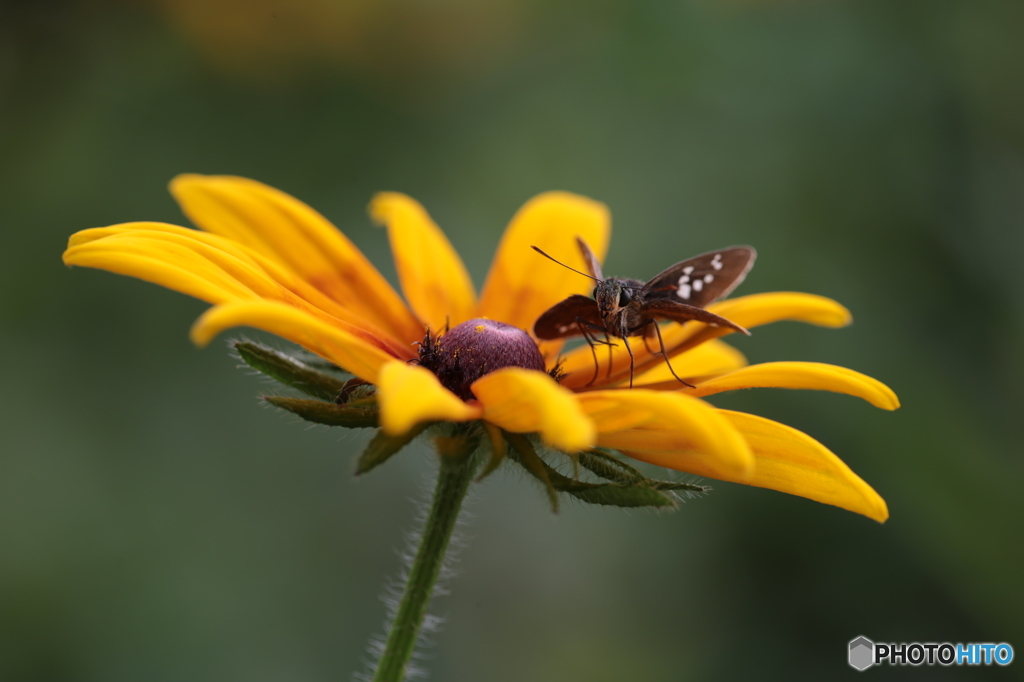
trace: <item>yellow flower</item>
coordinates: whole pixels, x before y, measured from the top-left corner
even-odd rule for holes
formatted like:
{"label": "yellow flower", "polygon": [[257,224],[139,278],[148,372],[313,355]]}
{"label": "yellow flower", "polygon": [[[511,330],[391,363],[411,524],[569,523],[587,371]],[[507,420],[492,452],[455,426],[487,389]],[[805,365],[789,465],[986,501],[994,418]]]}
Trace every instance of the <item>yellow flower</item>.
{"label": "yellow flower", "polygon": [[[753,387],[815,389],[851,394],[889,411],[898,407],[896,395],[880,382],[850,369],[818,363],[778,362],[748,366],[742,354],[717,338],[732,331],[695,322],[663,325],[663,338],[677,372],[697,388],[683,388],[669,373],[664,360],[637,343],[635,388],[628,389],[629,361],[622,345],[599,355],[598,380],[592,384],[593,359],[587,346],[563,354],[561,341],[537,344],[549,370],[560,358],[565,376],[559,383],[546,372],[520,363],[482,375],[462,398],[416,359],[425,327],[435,332],[481,317],[531,331],[539,314],[571,294],[589,292],[590,281],[535,254],[534,245],[579,269],[586,269],[575,243],[581,236],[603,260],[609,240],[610,216],[604,204],[565,192],[548,192],[531,199],[517,212],[503,237],[482,292],[478,297],[461,259],[421,205],[401,193],[380,193],[369,206],[373,218],[387,227],[404,301],[364,255],[324,217],[289,195],[252,180],[226,176],[181,175],[171,182],[171,191],[200,231],[161,223],[128,223],[73,234],[63,262],[134,276],[199,298],[215,305],[195,322],[190,335],[203,346],[223,330],[241,325],[258,328],[288,339],[376,386],[381,427],[387,434],[400,435],[427,421],[465,422],[481,419],[510,433],[537,433],[548,445],[571,454],[598,446],[615,449],[638,460],[697,475],[774,489],[845,508],[883,522],[889,514],[882,498],[826,447],[798,430],[758,416],[716,408],[700,399],[718,392]],[[709,310],[747,328],[782,320],[798,320],[830,328],[850,323],[849,311],[829,298],[786,292],[743,296],[709,305]],[[475,324],[477,333],[495,333],[495,325]]]}

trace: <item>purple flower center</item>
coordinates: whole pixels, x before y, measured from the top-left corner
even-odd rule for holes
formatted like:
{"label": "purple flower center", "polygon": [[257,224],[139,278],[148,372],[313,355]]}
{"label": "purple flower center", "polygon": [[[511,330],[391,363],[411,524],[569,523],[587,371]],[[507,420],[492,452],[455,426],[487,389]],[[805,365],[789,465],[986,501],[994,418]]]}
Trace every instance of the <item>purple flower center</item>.
{"label": "purple flower center", "polygon": [[420,364],[434,373],[443,385],[464,400],[475,398],[470,389],[471,384],[486,374],[505,367],[518,367],[545,372],[545,362],[535,342],[525,331],[509,324],[487,319],[478,318],[461,323],[440,337],[433,337],[428,333],[419,349]]}

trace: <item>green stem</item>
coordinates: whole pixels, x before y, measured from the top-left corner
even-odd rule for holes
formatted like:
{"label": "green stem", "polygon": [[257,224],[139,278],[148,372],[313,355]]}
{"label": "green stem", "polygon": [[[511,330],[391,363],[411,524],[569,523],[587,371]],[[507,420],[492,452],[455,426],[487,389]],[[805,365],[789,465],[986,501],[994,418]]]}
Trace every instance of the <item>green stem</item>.
{"label": "green stem", "polygon": [[455,457],[442,455],[439,474],[430,509],[415,558],[410,569],[403,595],[388,633],[386,644],[373,680],[377,682],[402,682],[428,607],[459,512],[475,469],[476,458],[472,456]]}

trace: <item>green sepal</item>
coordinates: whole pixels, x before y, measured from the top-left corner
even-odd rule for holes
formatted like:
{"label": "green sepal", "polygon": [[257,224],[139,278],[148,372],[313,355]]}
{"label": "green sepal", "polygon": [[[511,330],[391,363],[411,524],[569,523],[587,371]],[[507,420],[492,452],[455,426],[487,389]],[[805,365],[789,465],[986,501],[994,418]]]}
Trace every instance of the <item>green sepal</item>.
{"label": "green sepal", "polygon": [[[677,500],[675,496],[657,487],[662,484],[683,486],[689,484],[674,484],[646,479],[638,471],[632,470],[641,478],[627,483],[591,483],[564,476],[541,459],[527,439],[519,434],[505,434],[514,448],[510,455],[532,474],[547,485],[554,492],[564,492],[588,503],[622,507],[639,507],[676,508]],[[525,448],[520,445],[521,440],[535,459],[528,467],[528,459],[522,456]],[[605,453],[601,453],[593,459],[604,462],[606,457],[611,458]],[[625,471],[633,468],[621,463]],[[585,466],[584,459],[581,455],[580,463]],[[615,465],[605,462],[609,468]]]}
{"label": "green sepal", "polygon": [[324,371],[333,374],[351,376],[351,373],[345,371],[332,362],[313,353],[300,348],[289,352],[288,355],[294,359],[314,369]]}
{"label": "green sepal", "polygon": [[640,483],[648,479],[638,470],[601,449],[595,449],[590,451],[580,453],[577,457],[580,465],[596,475],[607,480],[624,485]]}
{"label": "green sepal", "polygon": [[559,473],[545,463],[544,466],[548,469],[547,473],[555,488],[588,503],[622,507],[676,507],[676,499],[672,495],[658,490],[648,485],[646,481],[630,484],[604,483],[590,483],[569,478]]}
{"label": "green sepal", "polygon": [[622,486],[615,484],[591,484],[594,486],[577,490],[568,490],[567,493],[585,502],[602,505],[630,508],[639,507],[669,508],[674,509],[677,505],[676,499],[669,494],[643,485],[634,485]]}
{"label": "green sepal", "polygon": [[377,432],[358,459],[356,467],[356,475],[361,475],[384,463],[408,444],[427,428],[428,423],[423,423],[414,427],[408,432],[400,436],[392,436],[385,434],[383,430]]}
{"label": "green sepal", "polygon": [[254,369],[282,383],[318,399],[333,401],[347,383],[344,379],[318,370],[307,364],[282,352],[261,344],[245,341],[234,342],[234,348],[245,363]]}
{"label": "green sepal", "polygon": [[696,484],[669,481],[665,481],[653,479],[646,479],[647,484],[656,490],[665,491],[674,491],[679,490],[701,494],[708,493],[713,489],[709,486],[704,486]]}
{"label": "green sepal", "polygon": [[350,428],[372,428],[378,426],[378,410],[372,407],[357,407],[324,402],[317,400],[293,398],[278,396],[264,396],[264,400],[277,407],[287,410],[308,421],[329,426],[340,426]]}
{"label": "green sepal", "polygon": [[617,458],[610,451],[599,448],[578,455],[580,464],[599,477],[624,485],[637,485],[661,491],[672,491],[679,490],[696,493],[706,493],[710,491],[710,487],[695,484],[654,479],[644,476],[640,471]]}
{"label": "green sepal", "polygon": [[505,432],[505,438],[512,447],[508,454],[544,485],[546,491],[554,513],[558,513],[559,501],[556,488],[550,473],[565,479],[543,461],[527,438],[520,434]]}
{"label": "green sepal", "polygon": [[506,457],[508,446],[503,436],[500,428],[486,421],[483,423],[488,435],[491,448],[491,455],[481,474],[477,477],[476,482],[480,482],[497,469],[503,462]]}
{"label": "green sepal", "polygon": [[434,442],[437,452],[443,457],[459,460],[466,458],[476,450],[480,443],[481,435],[477,430],[476,432],[462,432],[451,435],[439,435],[434,437]]}

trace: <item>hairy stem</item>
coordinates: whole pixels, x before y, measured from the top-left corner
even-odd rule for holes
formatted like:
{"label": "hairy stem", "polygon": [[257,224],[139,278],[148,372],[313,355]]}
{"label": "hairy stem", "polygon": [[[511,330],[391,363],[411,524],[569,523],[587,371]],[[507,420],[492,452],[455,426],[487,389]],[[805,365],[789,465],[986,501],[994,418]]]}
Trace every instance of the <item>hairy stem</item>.
{"label": "hairy stem", "polygon": [[459,457],[442,455],[439,473],[431,505],[416,555],[411,566],[403,594],[387,636],[386,644],[373,680],[377,682],[399,682],[403,680],[425,616],[461,506],[473,476],[476,460],[472,455]]}

